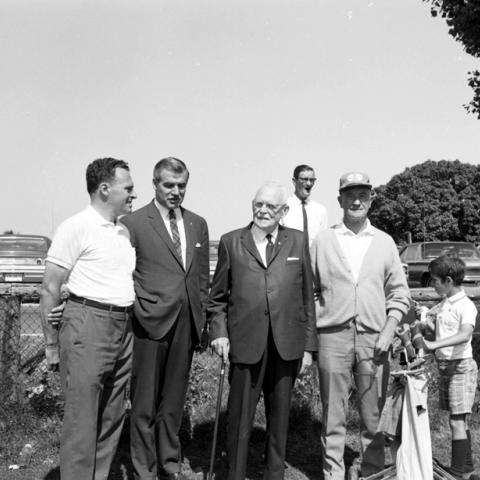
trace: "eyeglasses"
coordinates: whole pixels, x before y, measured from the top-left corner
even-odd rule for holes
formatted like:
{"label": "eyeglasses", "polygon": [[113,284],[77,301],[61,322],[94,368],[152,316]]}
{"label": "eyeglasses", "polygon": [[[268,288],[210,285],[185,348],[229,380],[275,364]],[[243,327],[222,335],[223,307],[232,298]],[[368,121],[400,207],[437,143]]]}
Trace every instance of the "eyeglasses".
{"label": "eyeglasses", "polygon": [[278,205],[262,202],[255,202],[254,201],[253,206],[255,210],[260,210],[264,207],[270,213],[275,214],[279,212],[285,205],[284,204]]}
{"label": "eyeglasses", "polygon": [[305,184],[310,183],[315,184],[315,183],[317,179],[315,178],[309,178],[297,177],[299,178],[295,179],[303,184]]}

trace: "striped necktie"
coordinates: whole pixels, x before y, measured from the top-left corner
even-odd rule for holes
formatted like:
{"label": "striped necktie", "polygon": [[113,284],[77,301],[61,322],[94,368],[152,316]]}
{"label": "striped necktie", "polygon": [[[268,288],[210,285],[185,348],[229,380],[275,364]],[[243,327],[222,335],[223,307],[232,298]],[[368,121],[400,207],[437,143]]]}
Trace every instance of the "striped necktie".
{"label": "striped necktie", "polygon": [[175,212],[172,208],[169,211],[169,218],[172,237],[173,242],[177,252],[181,260],[183,261],[182,256],[182,252],[180,236],[177,223]]}

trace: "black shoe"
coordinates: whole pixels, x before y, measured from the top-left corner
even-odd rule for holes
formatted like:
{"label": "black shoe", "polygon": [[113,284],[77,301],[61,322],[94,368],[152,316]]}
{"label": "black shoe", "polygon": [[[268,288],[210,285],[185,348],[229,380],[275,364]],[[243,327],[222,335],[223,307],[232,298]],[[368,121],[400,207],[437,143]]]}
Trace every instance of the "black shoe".
{"label": "black shoe", "polygon": [[159,480],[189,480],[189,478],[187,476],[180,472],[177,472],[166,475],[163,475],[159,477]]}

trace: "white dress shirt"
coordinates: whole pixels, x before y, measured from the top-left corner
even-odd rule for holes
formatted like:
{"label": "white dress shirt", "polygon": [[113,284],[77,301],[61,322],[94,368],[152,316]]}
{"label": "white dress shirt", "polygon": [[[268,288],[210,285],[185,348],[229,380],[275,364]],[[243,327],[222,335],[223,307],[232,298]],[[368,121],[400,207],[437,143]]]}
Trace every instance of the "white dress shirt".
{"label": "white dress shirt", "polygon": [[356,234],[345,226],[343,222],[333,227],[338,240],[344,255],[345,256],[350,267],[354,278],[357,283],[361,268],[363,262],[367,251],[371,244],[374,234],[374,230],[367,218],[365,226],[358,234]]}
{"label": "white dress shirt", "polygon": [[[314,239],[321,230],[328,228],[328,215],[325,207],[319,203],[307,198],[305,204],[305,208],[307,216],[309,241],[310,247]],[[292,195],[287,200],[289,210],[282,220],[282,225],[302,231],[303,231],[303,219],[302,202],[296,195]]]}
{"label": "white dress shirt", "polygon": [[[184,224],[182,213],[180,208],[178,207],[174,209],[175,214],[180,238],[181,246],[182,260],[184,268],[186,264],[186,240]],[[154,198],[154,203],[159,211],[162,218],[169,234],[173,242],[173,238],[170,224],[169,211],[171,210],[163,206]]]}
{"label": "white dress shirt", "polygon": [[[264,231],[259,228],[254,224],[251,228],[252,235],[256,246],[259,253],[262,259],[264,265],[267,266],[266,257],[266,247],[268,243],[266,236],[267,235]],[[275,244],[278,233],[278,225],[270,234],[272,243]]]}

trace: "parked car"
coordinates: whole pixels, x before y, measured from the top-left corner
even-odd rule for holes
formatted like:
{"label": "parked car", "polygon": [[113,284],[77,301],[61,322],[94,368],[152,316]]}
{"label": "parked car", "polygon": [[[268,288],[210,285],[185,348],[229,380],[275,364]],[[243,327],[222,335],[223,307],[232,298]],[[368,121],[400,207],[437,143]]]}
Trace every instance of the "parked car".
{"label": "parked car", "polygon": [[217,240],[211,240],[209,243],[209,258],[210,278],[210,282],[212,281],[215,271],[218,259],[218,249],[219,241]]}
{"label": "parked car", "polygon": [[41,283],[43,279],[45,268],[45,261],[51,241],[48,237],[36,235],[4,234],[0,236],[0,282],[35,283]]}
{"label": "parked car", "polygon": [[464,283],[475,285],[480,284],[480,254],[473,243],[448,241],[438,241],[436,242],[420,242],[414,243],[404,246],[400,253],[400,257],[402,262],[408,265],[408,282],[410,287],[423,287],[430,286],[431,280],[428,270],[429,263],[435,258],[443,254],[453,252],[459,256],[466,264],[466,269]]}

